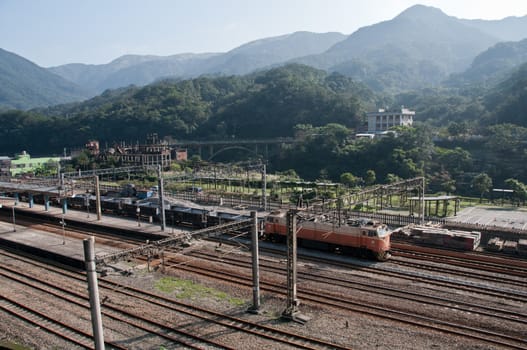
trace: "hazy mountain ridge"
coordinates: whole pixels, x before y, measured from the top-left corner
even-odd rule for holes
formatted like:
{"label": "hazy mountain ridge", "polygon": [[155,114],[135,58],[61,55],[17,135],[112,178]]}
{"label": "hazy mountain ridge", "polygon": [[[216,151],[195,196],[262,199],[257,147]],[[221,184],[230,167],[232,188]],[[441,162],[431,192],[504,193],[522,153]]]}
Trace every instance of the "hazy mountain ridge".
{"label": "hazy mountain ridge", "polygon": [[504,18],[500,20],[484,20],[476,19],[472,20],[462,19],[458,19],[463,23],[478,29],[503,41],[518,41],[526,38],[527,36],[526,32],[527,24],[527,15],[520,17],[516,17],[512,16]]}
{"label": "hazy mountain ridge", "polygon": [[[205,75],[241,75],[290,63],[300,63],[331,72],[338,72],[365,83],[375,91],[393,93],[415,89],[441,86],[450,75],[449,84],[466,84],[488,79],[494,74],[502,74],[524,62],[524,54],[521,48],[513,49],[514,43],[495,44],[504,40],[510,41],[527,35],[527,17],[508,17],[502,20],[491,21],[458,19],[447,15],[437,8],[420,5],[414,5],[392,19],[361,28],[349,36],[339,33],[322,33],[300,32],[252,41],[225,53],[179,54],[168,56],[142,55],[124,55],[106,64],[92,65],[75,63],[48,68],[49,84],[63,86],[50,93],[47,88],[30,89],[25,87],[41,86],[46,79],[42,76],[39,83],[24,81],[27,77],[23,74],[1,73],[0,106],[26,109],[37,106],[43,106],[74,101],[97,95],[106,90],[132,85],[142,86],[166,78],[187,79]],[[505,56],[498,58],[489,58],[497,50],[502,50]],[[79,85],[87,92],[79,93]],[[57,80],[57,75],[67,80]]]}
{"label": "hazy mountain ridge", "polygon": [[185,54],[168,56],[151,56],[129,55],[120,57],[110,63],[102,65],[66,65],[49,68],[55,73],[82,86],[86,86],[95,92],[100,93],[106,89],[130,85],[145,85],[166,77],[190,78],[205,74],[246,74],[255,70],[271,66],[278,63],[282,63],[292,58],[322,52],[326,50],[337,42],[347,37],[340,33],[325,33],[295,32],[295,33],[252,41],[225,53]]}
{"label": "hazy mountain ridge", "polygon": [[527,62],[516,68],[502,81],[492,89],[490,93],[486,96],[485,101],[488,109],[492,111],[494,118],[497,123],[510,123],[527,127]]}
{"label": "hazy mountain ridge", "polygon": [[109,88],[115,88],[125,86],[132,84],[143,85],[150,83],[161,77],[183,74],[186,68],[186,63],[191,62],[199,62],[217,55],[212,53],[198,54],[187,53],[168,56],[142,55],[128,55],[122,56],[114,60],[107,64],[93,65],[81,64],[77,63],[48,68],[51,71],[79,85],[84,86],[88,89],[95,95]]}
{"label": "hazy mountain ridge", "polygon": [[317,56],[305,57],[295,61],[332,71],[336,71],[363,81],[376,90],[393,91],[437,85],[451,73],[462,71],[468,67],[476,55],[499,41],[499,39],[473,27],[464,24],[456,18],[447,15],[437,8],[417,5],[404,11],[393,19],[359,29],[345,40],[335,45],[324,53]]}
{"label": "hazy mountain ridge", "polygon": [[27,109],[38,106],[48,106],[60,103],[65,103],[83,99],[89,96],[88,92],[71,82],[43,68],[20,56],[0,48],[0,106],[7,108]]}
{"label": "hazy mountain ridge", "polygon": [[452,76],[449,80],[449,84],[482,83],[487,83],[490,81],[497,81],[505,78],[514,69],[527,62],[527,39],[516,42],[501,42],[495,45],[478,55],[467,70],[462,73]]}

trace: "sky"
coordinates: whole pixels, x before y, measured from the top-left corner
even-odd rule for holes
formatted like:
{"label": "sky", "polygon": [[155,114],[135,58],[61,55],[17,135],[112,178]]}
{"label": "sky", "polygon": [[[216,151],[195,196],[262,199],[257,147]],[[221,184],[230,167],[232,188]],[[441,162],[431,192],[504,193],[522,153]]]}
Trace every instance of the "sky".
{"label": "sky", "polygon": [[527,16],[527,0],[422,0],[417,2],[409,0],[85,0],[0,0],[0,48],[18,54],[43,67],[47,67],[70,63],[103,64],[125,54],[148,54],[165,56],[182,53],[226,52],[250,41],[302,31],[321,33],[338,32],[349,35],[361,27],[392,19],[407,8],[417,4],[421,4],[438,8],[448,15],[468,19],[500,19],[510,16]]}

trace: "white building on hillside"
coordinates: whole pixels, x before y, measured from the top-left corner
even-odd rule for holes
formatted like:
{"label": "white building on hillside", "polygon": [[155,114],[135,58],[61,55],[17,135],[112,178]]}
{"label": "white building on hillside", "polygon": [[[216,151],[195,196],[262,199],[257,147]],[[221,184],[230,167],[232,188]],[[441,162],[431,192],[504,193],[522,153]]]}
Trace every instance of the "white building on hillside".
{"label": "white building on hillside", "polygon": [[385,132],[391,128],[397,126],[411,126],[413,122],[413,117],[415,114],[415,112],[403,107],[399,109],[394,109],[390,110],[380,109],[376,112],[371,112],[367,113],[368,121],[368,133],[375,134],[381,134]]}

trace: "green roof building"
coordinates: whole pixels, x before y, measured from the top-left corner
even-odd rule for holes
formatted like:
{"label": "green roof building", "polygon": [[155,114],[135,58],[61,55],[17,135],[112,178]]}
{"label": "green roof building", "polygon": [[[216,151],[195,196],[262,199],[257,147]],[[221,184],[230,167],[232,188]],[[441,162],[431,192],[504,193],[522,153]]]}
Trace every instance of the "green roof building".
{"label": "green roof building", "polygon": [[39,168],[43,166],[50,161],[59,163],[61,157],[47,157],[31,158],[29,154],[24,151],[22,153],[15,156],[15,158],[11,160],[11,164],[10,169],[11,176],[14,176],[22,174],[35,172]]}

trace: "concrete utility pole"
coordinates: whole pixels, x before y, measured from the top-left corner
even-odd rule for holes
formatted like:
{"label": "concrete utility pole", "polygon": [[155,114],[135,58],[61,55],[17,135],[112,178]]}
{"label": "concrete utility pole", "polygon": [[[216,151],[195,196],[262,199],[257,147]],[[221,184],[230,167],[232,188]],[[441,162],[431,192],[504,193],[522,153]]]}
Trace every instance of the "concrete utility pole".
{"label": "concrete utility pole", "polygon": [[256,211],[251,211],[251,218],[253,222],[251,234],[252,244],[252,266],[253,288],[253,305],[247,311],[251,313],[258,314],[260,307],[260,297],[259,274],[259,255],[258,232],[258,220]]}
{"label": "concrete utility pole", "polygon": [[96,211],[97,219],[99,222],[102,218],[101,202],[100,189],[99,177],[97,174],[95,177],[95,185],[96,205]]}
{"label": "concrete utility pole", "polygon": [[66,224],[64,218],[64,213],[62,213],[61,216],[61,221],[59,223],[61,224],[62,228],[62,238],[63,236],[62,244],[64,245],[66,244],[65,237],[65,228]]}
{"label": "concrete utility pole", "polygon": [[12,207],[12,216],[13,228],[13,232],[16,232],[16,228],[15,211],[15,206],[17,205],[17,201],[15,201]]}
{"label": "concrete utility pole", "polygon": [[92,237],[83,240],[85,262],[85,266],[87,274],[89,297],[93,331],[95,348],[97,350],[104,350],[104,338],[100,304],[95,260],[94,237]]}
{"label": "concrete utility pole", "polygon": [[421,191],[421,201],[420,205],[421,213],[421,225],[424,225],[425,223],[425,177],[422,178]]}
{"label": "concrete utility pole", "polygon": [[[62,194],[63,196],[67,195],[64,193],[66,192],[65,187],[65,182],[64,173],[60,173],[59,176],[60,176],[59,187],[59,191],[63,191]],[[59,196],[60,198],[60,194],[59,192]]]}
{"label": "concrete utility pole", "polygon": [[165,209],[164,196],[164,184],[162,174],[162,169],[160,164],[158,167],[158,177],[159,181],[158,185],[159,189],[159,206],[161,213],[161,231],[165,231],[166,225]]}
{"label": "concrete utility pole", "polygon": [[261,170],[262,176],[262,200],[263,210],[265,211],[267,208],[266,189],[267,184],[266,183],[266,165],[264,164],[262,164],[262,172]]}
{"label": "concrete utility pole", "polygon": [[296,210],[289,210],[287,213],[287,304],[285,309],[282,314],[282,318],[286,320],[293,321],[303,324],[309,320],[309,318],[301,314],[298,307],[300,303],[297,297],[297,286],[296,282],[297,278],[297,228],[296,221],[297,215]]}

